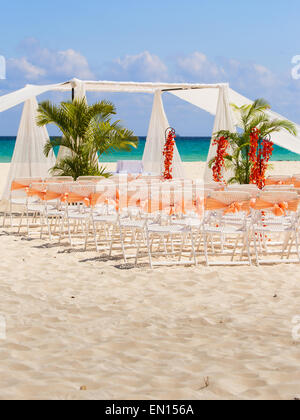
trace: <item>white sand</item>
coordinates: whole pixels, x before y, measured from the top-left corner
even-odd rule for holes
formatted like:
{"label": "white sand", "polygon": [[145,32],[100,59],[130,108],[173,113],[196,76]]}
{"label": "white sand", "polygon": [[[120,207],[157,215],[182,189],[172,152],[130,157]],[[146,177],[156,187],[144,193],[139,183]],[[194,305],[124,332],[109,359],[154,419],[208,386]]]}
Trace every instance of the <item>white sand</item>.
{"label": "white sand", "polygon": [[[0,229],[0,313],[7,321],[7,340],[0,340],[0,398],[19,399],[223,399],[292,399],[300,396],[300,342],[294,342],[292,336],[292,318],[300,313],[300,265],[283,265],[267,267],[209,268],[202,266],[197,268],[139,269],[124,270],[116,260],[107,261],[104,254],[76,251],[35,239],[27,239],[8,234],[7,230]],[[276,165],[276,173],[300,172],[300,164],[291,163]],[[190,175],[200,176],[201,164],[186,164]],[[8,166],[0,165],[1,182]],[[204,389],[204,380],[209,377],[208,387]],[[86,391],[80,391],[80,387],[86,387]]]}

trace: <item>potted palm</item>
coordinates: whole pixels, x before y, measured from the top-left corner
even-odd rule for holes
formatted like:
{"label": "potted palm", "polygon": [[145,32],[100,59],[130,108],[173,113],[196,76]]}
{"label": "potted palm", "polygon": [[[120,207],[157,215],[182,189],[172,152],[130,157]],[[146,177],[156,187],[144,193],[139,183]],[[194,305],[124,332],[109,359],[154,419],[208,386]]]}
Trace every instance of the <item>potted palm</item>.
{"label": "potted palm", "polygon": [[218,148],[216,157],[209,162],[209,166],[213,170],[214,180],[218,182],[223,181],[222,170],[229,171],[233,175],[227,182],[230,184],[238,183],[239,184],[260,183],[258,176],[254,176],[255,172],[260,172],[259,176],[263,178],[267,169],[270,169],[269,160],[272,154],[273,149],[273,145],[270,140],[271,134],[284,130],[296,136],[297,132],[295,125],[291,122],[287,120],[275,119],[271,119],[267,112],[270,108],[269,103],[263,99],[258,99],[251,105],[247,105],[240,107],[232,104],[233,110],[238,114],[240,131],[234,132],[223,130],[214,134],[214,141]]}
{"label": "potted palm", "polygon": [[45,146],[44,152],[47,157],[52,149],[58,147],[63,148],[64,152],[58,159],[51,171],[53,175],[68,176],[72,176],[75,180],[80,176],[100,176],[109,177],[110,174],[105,167],[99,165],[99,158],[103,155],[115,150],[121,150],[130,151],[132,147],[136,148],[138,144],[138,138],[134,136],[133,132],[123,127],[118,120],[112,122],[112,118],[116,113],[116,109],[114,105],[107,101],[102,101],[89,106],[84,99],[71,102],[63,102],[58,106],[46,101],[39,104],[37,122],[38,126],[44,126],[50,124],[55,124],[62,133],[62,137],[57,137],[48,141]]}

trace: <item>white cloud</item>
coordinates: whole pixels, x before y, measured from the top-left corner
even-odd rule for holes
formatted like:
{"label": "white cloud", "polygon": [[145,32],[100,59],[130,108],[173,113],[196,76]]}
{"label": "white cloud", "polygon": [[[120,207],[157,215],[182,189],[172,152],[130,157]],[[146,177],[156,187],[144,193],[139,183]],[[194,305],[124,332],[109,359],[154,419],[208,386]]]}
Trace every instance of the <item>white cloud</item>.
{"label": "white cloud", "polygon": [[167,67],[159,57],[147,51],[141,53],[136,55],[127,55],[123,58],[119,58],[110,63],[106,72],[107,76],[111,79],[120,80],[145,81],[149,81],[158,82],[167,80],[168,76],[168,71]]}
{"label": "white cloud", "polygon": [[[247,62],[225,57],[212,58],[200,51],[196,51],[190,54],[171,57],[165,62],[158,56],[148,51],[144,51],[137,54],[129,54],[106,63],[98,63],[100,69],[95,75],[91,70],[87,58],[73,48],[57,50],[42,47],[36,39],[28,38],[20,45],[19,56],[7,60],[7,80],[1,84],[1,88],[11,91],[27,83],[55,83],[76,77],[80,79],[104,79],[124,81],[180,82],[203,83],[229,82],[232,88],[252,99],[263,97],[270,101],[273,108],[295,120],[299,120],[300,104],[300,82],[291,79],[290,70],[283,75],[273,71],[263,64],[255,62]],[[144,102],[144,98],[139,99],[140,104],[137,99],[132,98],[132,107],[142,112]],[[146,104],[147,112],[150,105]]]}
{"label": "white cloud", "polygon": [[193,79],[193,80],[198,79],[197,81],[201,83],[200,80],[206,83],[214,79],[221,77],[223,72],[215,63],[209,61],[206,55],[200,52],[195,52],[188,56],[179,57],[177,61],[179,76],[189,77]]}
{"label": "white cloud", "polygon": [[[55,57],[56,59],[56,67],[57,65],[56,72],[67,75],[73,75],[80,79],[93,79],[94,76],[89,67],[88,61],[84,56],[72,49],[67,50],[58,52]],[[55,70],[53,67],[53,71]]]}
{"label": "white cloud", "polygon": [[195,52],[187,56],[177,57],[176,70],[179,78],[193,82],[204,83],[229,82],[238,88],[248,90],[249,87],[263,89],[276,86],[279,82],[278,77],[269,70],[269,69],[262,65],[254,63],[243,63],[233,59],[223,58],[219,58],[211,61],[206,55],[201,52]]}
{"label": "white cloud", "polygon": [[[23,76],[28,80],[35,80],[45,75],[46,71],[42,68],[34,65],[27,60],[27,58],[23,57],[21,58],[9,59],[7,64],[8,64],[9,71],[13,73],[14,77],[19,76]],[[10,73],[10,77],[11,77],[11,73]]]}
{"label": "white cloud", "polygon": [[87,59],[80,53],[73,49],[57,51],[42,47],[37,40],[33,38],[29,38],[22,43],[19,48],[22,53],[22,57],[10,59],[8,62],[8,70],[14,77],[19,78],[31,79],[35,81],[39,79],[50,81],[61,81],[76,77],[80,79],[92,79],[95,77],[90,68]]}

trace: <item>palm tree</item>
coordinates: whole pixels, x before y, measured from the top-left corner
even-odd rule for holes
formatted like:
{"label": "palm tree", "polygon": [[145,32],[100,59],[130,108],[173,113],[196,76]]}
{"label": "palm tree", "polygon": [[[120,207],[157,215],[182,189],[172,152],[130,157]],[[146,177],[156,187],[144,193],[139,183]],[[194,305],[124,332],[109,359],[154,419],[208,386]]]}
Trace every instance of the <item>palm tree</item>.
{"label": "palm tree", "polygon": [[[294,124],[287,120],[271,119],[267,112],[271,107],[269,103],[263,99],[258,99],[251,105],[246,105],[239,107],[232,105],[233,109],[239,115],[239,126],[243,129],[239,132],[235,133],[225,130],[220,131],[214,135],[215,140],[224,137],[228,140],[232,150],[231,154],[225,156],[225,169],[230,170],[235,174],[228,182],[229,183],[249,184],[252,164],[249,158],[250,142],[250,137],[251,133],[256,127],[260,132],[260,138],[262,139],[266,138],[273,133],[284,130],[296,136],[297,134],[297,130]],[[209,166],[212,167],[216,159],[212,159]]]}
{"label": "palm tree", "polygon": [[55,124],[62,133],[62,137],[57,137],[47,142],[44,149],[45,156],[48,156],[51,150],[57,147],[63,147],[66,152],[65,156],[57,161],[55,166],[51,170],[52,174],[64,176],[72,176],[75,180],[80,176],[101,176],[108,177],[110,176],[105,167],[99,165],[98,158],[103,155],[115,150],[119,150],[130,151],[132,147],[136,148],[138,144],[138,138],[134,136],[133,132],[123,127],[118,120],[113,122],[111,117],[116,114],[116,109],[114,105],[107,101],[102,101],[90,106],[83,99],[70,102],[63,102],[57,106],[48,101],[43,102],[39,104],[37,122],[38,126],[44,126],[48,124]]}

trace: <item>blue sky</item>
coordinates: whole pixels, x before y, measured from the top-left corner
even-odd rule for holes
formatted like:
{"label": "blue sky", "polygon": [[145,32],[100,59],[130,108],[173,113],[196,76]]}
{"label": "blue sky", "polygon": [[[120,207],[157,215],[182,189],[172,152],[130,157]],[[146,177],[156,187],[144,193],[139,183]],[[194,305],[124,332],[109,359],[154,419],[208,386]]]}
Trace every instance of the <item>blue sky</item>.
{"label": "blue sky", "polygon": [[[14,0],[1,5],[0,52],[7,60],[7,80],[0,80],[0,95],[4,94],[29,83],[40,84],[64,81],[71,78],[146,81],[193,82],[229,82],[233,88],[251,98],[264,97],[270,101],[273,109],[300,124],[300,81],[291,78],[292,57],[300,54],[300,2],[296,0],[270,0],[243,2],[236,0],[171,0],[146,2],[142,0],[86,1],[55,0],[44,2]],[[212,118],[194,107],[167,95],[165,99],[165,106],[170,122],[181,135],[209,135],[212,129]],[[151,110],[151,98],[146,95],[105,95],[116,103],[120,118],[139,135],[146,134]],[[21,107],[0,114],[0,135],[16,135]],[[68,98],[55,95],[45,95],[55,101]],[[89,100],[94,101],[97,97],[91,96]]]}

